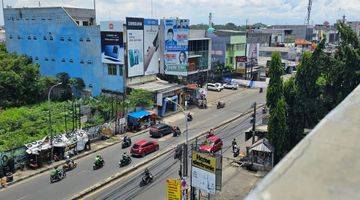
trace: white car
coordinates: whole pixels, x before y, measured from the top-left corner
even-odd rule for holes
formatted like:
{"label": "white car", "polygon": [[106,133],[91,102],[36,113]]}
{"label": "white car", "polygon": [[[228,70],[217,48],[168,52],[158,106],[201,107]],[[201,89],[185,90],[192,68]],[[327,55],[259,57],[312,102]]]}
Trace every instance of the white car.
{"label": "white car", "polygon": [[219,92],[224,89],[224,88],[221,83],[208,83],[207,85],[207,89],[210,90],[217,91]]}
{"label": "white car", "polygon": [[236,90],[238,89],[238,84],[236,83],[226,83],[222,85],[224,86],[223,87],[227,89],[231,89]]}

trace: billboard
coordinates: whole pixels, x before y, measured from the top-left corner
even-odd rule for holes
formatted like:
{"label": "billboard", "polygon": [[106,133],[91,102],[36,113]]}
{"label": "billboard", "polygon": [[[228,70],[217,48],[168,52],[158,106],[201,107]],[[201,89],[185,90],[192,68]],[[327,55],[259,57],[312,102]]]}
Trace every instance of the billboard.
{"label": "billboard", "polygon": [[146,75],[155,74],[159,73],[159,42],[158,38],[159,32],[159,21],[156,19],[144,19],[144,74]]}
{"label": "billboard", "polygon": [[260,47],[259,43],[249,43],[251,44],[247,44],[247,56],[248,62],[254,62],[255,66],[256,65],[258,64],[259,52],[259,45]]}
{"label": "billboard", "polygon": [[102,21],[103,22],[100,22],[101,48],[101,55],[102,61],[103,63],[112,64],[124,64],[124,52],[123,31],[123,23],[120,21]]}
{"label": "billboard", "polygon": [[215,173],[212,173],[208,171],[193,166],[192,169],[192,186],[208,193],[215,194],[216,189],[215,184],[216,186],[216,178]]}
{"label": "billboard", "polygon": [[192,157],[192,166],[194,166],[201,169],[208,171],[212,173],[215,173],[216,169],[216,158],[207,154],[201,153],[194,151],[193,150]]}
{"label": "billboard", "polygon": [[189,19],[166,19],[162,22],[164,22],[164,34],[165,38],[164,43],[164,70],[165,74],[174,75],[178,75],[187,76],[188,58],[188,47],[189,25]]}
{"label": "billboard", "polygon": [[167,200],[181,200],[181,180],[175,179],[169,179],[165,182],[167,182],[166,187],[167,185]]}
{"label": "billboard", "polygon": [[144,19],[142,18],[131,18],[127,17],[126,19],[127,35],[127,39],[128,53],[127,57],[128,61],[128,77],[140,76],[144,74],[144,61],[143,63],[144,45],[143,41],[144,35]]}

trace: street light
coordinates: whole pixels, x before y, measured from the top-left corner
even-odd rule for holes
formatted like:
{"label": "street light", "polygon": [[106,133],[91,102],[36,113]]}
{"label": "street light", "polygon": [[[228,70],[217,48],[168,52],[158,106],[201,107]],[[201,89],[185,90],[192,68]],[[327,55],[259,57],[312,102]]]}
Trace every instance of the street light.
{"label": "street light", "polygon": [[184,160],[184,166],[183,175],[186,177],[188,173],[187,174],[188,170],[187,171],[188,167],[188,155],[187,157],[188,149],[188,126],[187,113],[186,113],[184,108],[181,105],[169,98],[167,98],[165,99],[175,104],[179,107],[180,107],[181,110],[185,117],[185,121],[186,129],[185,128],[186,133],[185,150],[185,155],[183,156]]}
{"label": "street light", "polygon": [[62,84],[62,82],[60,82],[56,84],[51,87],[50,88],[48,94],[48,98],[49,114],[49,126],[50,140],[51,152],[51,156],[50,161],[54,160],[53,159],[53,135],[52,131],[51,118],[51,101],[50,97],[52,89]]}

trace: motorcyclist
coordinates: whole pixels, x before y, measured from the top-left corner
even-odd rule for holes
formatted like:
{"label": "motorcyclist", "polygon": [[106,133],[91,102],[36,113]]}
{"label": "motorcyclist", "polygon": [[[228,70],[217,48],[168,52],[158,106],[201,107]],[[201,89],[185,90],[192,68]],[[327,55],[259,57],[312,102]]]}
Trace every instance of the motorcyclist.
{"label": "motorcyclist", "polygon": [[97,155],[95,159],[95,164],[98,165],[103,162],[103,160],[101,156],[99,155]]}
{"label": "motorcyclist", "polygon": [[123,142],[128,142],[129,138],[126,134],[123,139]]}
{"label": "motorcyclist", "polygon": [[236,138],[234,138],[232,142],[232,149],[234,153],[235,148],[237,145]]}
{"label": "motorcyclist", "polygon": [[214,136],[214,130],[215,129],[211,128],[208,133],[207,138],[208,138],[212,136]]}
{"label": "motorcyclist", "polygon": [[148,168],[146,168],[144,172],[145,180],[148,180],[149,179],[151,175],[150,172]]}
{"label": "motorcyclist", "polygon": [[128,159],[129,158],[126,152],[124,152],[122,158],[124,161]]}
{"label": "motorcyclist", "polygon": [[65,164],[69,166],[73,163],[73,162],[68,155],[67,157],[66,155],[66,159]]}
{"label": "motorcyclist", "polygon": [[56,166],[55,165],[53,173],[55,177],[59,177],[60,173],[60,169]]}
{"label": "motorcyclist", "polygon": [[188,112],[187,117],[188,121],[191,121],[193,118],[190,112],[189,114]]}

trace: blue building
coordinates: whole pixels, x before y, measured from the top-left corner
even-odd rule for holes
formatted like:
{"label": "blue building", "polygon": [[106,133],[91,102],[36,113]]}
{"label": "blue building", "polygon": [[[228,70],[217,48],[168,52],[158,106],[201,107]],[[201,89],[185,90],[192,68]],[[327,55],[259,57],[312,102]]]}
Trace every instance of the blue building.
{"label": "blue building", "polygon": [[8,51],[29,56],[34,62],[39,64],[41,74],[45,76],[54,76],[58,73],[63,72],[69,73],[70,77],[78,77],[83,79],[87,88],[94,96],[104,93],[113,93],[120,94],[124,92],[124,69],[123,65],[114,65],[101,63],[101,50],[100,27],[96,25],[95,16],[95,10],[91,9],[87,9],[60,7],[40,7],[36,8],[4,8],[4,19],[6,34],[6,46]]}

